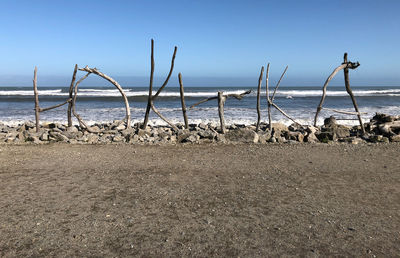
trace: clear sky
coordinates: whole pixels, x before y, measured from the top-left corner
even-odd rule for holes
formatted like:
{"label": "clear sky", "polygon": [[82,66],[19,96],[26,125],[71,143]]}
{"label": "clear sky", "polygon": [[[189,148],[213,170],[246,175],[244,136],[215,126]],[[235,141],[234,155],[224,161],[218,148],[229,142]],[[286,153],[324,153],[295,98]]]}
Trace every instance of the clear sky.
{"label": "clear sky", "polygon": [[[348,51],[350,60],[360,62],[361,66],[350,74],[353,85],[400,85],[400,0],[367,0],[337,1],[325,0],[303,1],[299,0],[263,1],[209,0],[111,1],[92,0],[78,1],[44,1],[2,0],[0,20],[0,86],[31,85],[34,66],[38,66],[39,85],[68,86],[74,64],[99,68],[128,86],[147,86],[150,69],[150,39],[154,37],[156,66],[155,75],[158,81],[167,74],[174,45],[178,46],[175,68],[171,84],[175,86],[177,73],[182,72],[185,85],[227,86],[256,85],[260,68],[270,61],[272,79],[277,79],[285,66],[290,65],[283,85],[321,85],[333,69],[342,62],[343,53]],[[341,74],[333,84],[341,84],[343,79]]]}

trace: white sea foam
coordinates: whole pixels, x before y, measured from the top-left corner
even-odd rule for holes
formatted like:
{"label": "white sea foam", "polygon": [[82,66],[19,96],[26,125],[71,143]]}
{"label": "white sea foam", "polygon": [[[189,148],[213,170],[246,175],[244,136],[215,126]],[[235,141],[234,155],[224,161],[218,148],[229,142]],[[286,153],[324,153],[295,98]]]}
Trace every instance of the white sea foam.
{"label": "white sea foam", "polygon": [[[119,97],[121,95],[118,89],[78,89],[78,96],[97,97]],[[292,90],[279,89],[275,96],[286,97],[317,97],[322,95],[322,90],[308,90],[300,89],[302,90],[290,89]],[[354,89],[353,92],[355,96],[400,96],[400,89],[365,90]],[[189,87],[185,93],[185,97],[210,97],[217,96],[217,91],[211,91],[203,90],[192,92]],[[0,96],[33,96],[33,90],[0,90]],[[51,90],[38,90],[39,96],[68,96],[68,92],[64,92],[60,89],[53,89]],[[144,90],[137,90],[129,88],[131,89],[124,89],[124,91],[128,97],[133,97],[148,96],[148,91]],[[327,96],[346,96],[349,94],[344,90],[331,90],[327,89]],[[165,91],[160,94],[161,97],[179,97],[180,95],[179,91]],[[230,90],[224,91],[224,94],[238,94],[243,93],[246,89],[241,89],[239,90]],[[257,92],[253,91],[249,96],[255,96]],[[265,96],[265,92],[261,92],[261,96]],[[271,89],[270,94],[274,93]],[[153,91],[153,95],[157,92]]]}

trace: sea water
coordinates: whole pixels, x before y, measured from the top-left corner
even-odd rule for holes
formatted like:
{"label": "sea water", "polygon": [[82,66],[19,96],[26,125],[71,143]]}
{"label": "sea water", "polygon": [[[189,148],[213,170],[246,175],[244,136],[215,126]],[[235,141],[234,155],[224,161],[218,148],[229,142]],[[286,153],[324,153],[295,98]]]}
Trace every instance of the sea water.
{"label": "sea water", "polygon": [[[125,106],[122,98],[117,88],[107,87],[88,87],[79,89],[76,106],[78,112],[88,124],[99,122],[108,122],[123,119],[125,115]],[[227,124],[254,124],[257,120],[256,102],[257,92],[255,87],[185,87],[185,99],[187,108],[203,99],[216,96],[218,91],[222,91],[226,94],[238,94],[250,89],[252,93],[245,96],[241,101],[230,97],[225,103],[225,118]],[[322,95],[322,87],[279,87],[274,102],[286,113],[301,124],[313,124],[315,113]],[[353,92],[356,98],[360,111],[366,113],[362,115],[364,121],[368,121],[377,112],[393,115],[400,115],[400,87],[353,87]],[[34,99],[32,87],[0,87],[0,122],[13,125],[28,121],[34,121]],[[179,88],[167,86],[155,101],[155,105],[162,114],[174,123],[183,123],[181,107]],[[125,87],[124,90],[128,98],[131,110],[132,123],[142,122],[147,104],[148,87]],[[211,100],[187,111],[189,123],[219,123],[217,100]],[[351,100],[344,87],[335,87],[329,86],[326,99],[323,107],[345,111],[354,112],[354,108]],[[44,108],[64,102],[68,97],[68,87],[44,87],[39,89],[40,108]],[[67,104],[59,108],[40,113],[40,121],[67,123]],[[357,118],[354,116],[335,113],[327,110],[322,110],[319,116],[318,124],[323,124],[323,119],[332,115],[339,119],[345,119],[340,122],[346,124],[357,124],[358,120],[346,120]],[[265,87],[261,94],[261,109],[262,121],[267,121],[267,105]],[[272,122],[293,123],[272,107]],[[166,123],[152,112],[150,116],[150,124],[157,125]]]}

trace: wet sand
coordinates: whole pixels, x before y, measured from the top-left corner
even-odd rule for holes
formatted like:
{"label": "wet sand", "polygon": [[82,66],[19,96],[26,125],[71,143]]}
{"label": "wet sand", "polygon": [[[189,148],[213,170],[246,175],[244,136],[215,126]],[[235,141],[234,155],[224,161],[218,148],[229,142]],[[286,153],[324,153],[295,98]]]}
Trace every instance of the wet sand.
{"label": "wet sand", "polygon": [[239,256],[244,257],[289,255],[302,256],[394,256],[400,254],[400,167],[398,159],[400,143],[367,145],[336,144],[226,145],[176,145],[154,146],[128,145],[75,145],[61,144],[39,145],[0,145],[0,257],[51,256],[148,256],[153,257],[176,256]]}

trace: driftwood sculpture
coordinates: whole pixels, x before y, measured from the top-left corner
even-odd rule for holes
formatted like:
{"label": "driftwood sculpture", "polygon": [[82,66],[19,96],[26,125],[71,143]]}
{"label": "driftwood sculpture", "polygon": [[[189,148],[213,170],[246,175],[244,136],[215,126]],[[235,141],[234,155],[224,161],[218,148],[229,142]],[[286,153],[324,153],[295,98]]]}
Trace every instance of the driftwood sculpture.
{"label": "driftwood sculpture", "polygon": [[273,102],[278,88],[288,68],[288,66],[287,65],[279,80],[275,88],[271,98],[269,96],[269,84],[268,86],[269,78],[269,62],[267,66],[266,81],[266,94],[268,106],[268,112],[269,126],[269,130],[272,130],[271,110],[271,107],[274,107],[286,117],[295,123],[301,126],[301,124],[296,121],[287,114],[278,106],[274,103]]}
{"label": "driftwood sculpture", "polygon": [[240,100],[246,95],[251,93],[251,90],[249,90],[239,94],[228,94],[224,95],[222,91],[218,92],[217,96],[207,98],[200,101],[192,105],[189,109],[192,109],[198,105],[206,102],[212,100],[217,99],[218,101],[218,111],[220,120],[221,128],[221,132],[225,134],[226,129],[225,128],[224,109],[224,105],[226,100],[230,97]]}
{"label": "driftwood sculpture", "polygon": [[316,111],[314,122],[314,126],[316,126],[318,116],[319,112],[323,109],[322,106],[326,96],[327,88],[327,87],[329,83],[339,71],[344,69],[344,77],[346,90],[349,95],[351,98],[354,107],[356,112],[349,112],[332,109],[323,108],[334,112],[353,115],[357,115],[361,128],[362,132],[365,133],[365,129],[361,118],[361,114],[359,111],[357,103],[353,93],[350,87],[349,76],[349,69],[355,69],[360,66],[359,62],[354,63],[347,60],[347,53],[345,53],[344,56],[344,61],[341,65],[334,69],[334,70],[327,79],[323,87],[323,92],[322,97]]}
{"label": "driftwood sculpture", "polygon": [[178,128],[171,122],[167,119],[158,111],[154,105],[154,101],[165,87],[167,84],[171,76],[174,66],[174,62],[177,50],[177,48],[175,45],[174,52],[172,58],[170,70],[165,81],[153,97],[152,94],[153,88],[154,66],[155,66],[154,61],[154,41],[152,38],[151,43],[151,71],[150,76],[149,91],[147,108],[146,109],[144,121],[142,127],[143,129],[147,127],[149,115],[150,113],[150,109],[154,111],[158,116],[168,124],[176,131],[178,131]]}
{"label": "driftwood sculpture", "polygon": [[83,71],[88,73],[84,76],[75,84],[74,89],[74,95],[72,101],[72,111],[74,115],[78,120],[81,126],[85,127],[89,132],[91,132],[90,128],[87,125],[76,111],[75,106],[76,108],[76,101],[78,89],[79,84],[91,74],[95,74],[105,79],[111,83],[118,89],[122,96],[124,100],[126,112],[126,118],[125,116],[126,123],[126,127],[127,129],[131,127],[131,117],[130,108],[127,96],[126,95],[119,83],[109,76],[97,70],[97,68],[90,68],[87,66],[84,68],[80,68],[77,70]]}
{"label": "driftwood sculpture", "polygon": [[[36,132],[39,132],[40,124],[40,112],[42,112],[57,108],[69,103],[69,107],[71,105],[72,99],[71,94],[69,98],[64,102],[56,105],[45,108],[40,108],[39,101],[37,86],[37,67],[35,67],[34,71],[33,88],[34,92],[35,110],[36,130]],[[71,84],[72,85],[75,79],[76,70],[77,68],[77,64],[75,67],[73,78]],[[68,113],[68,123],[69,125],[70,117],[70,113]],[[69,90],[71,93],[72,88],[72,87],[71,85]],[[72,121],[71,124],[72,126]]]}

